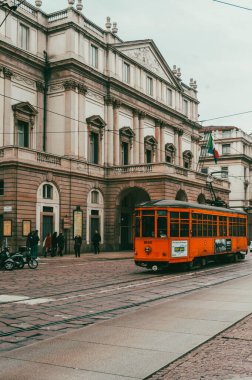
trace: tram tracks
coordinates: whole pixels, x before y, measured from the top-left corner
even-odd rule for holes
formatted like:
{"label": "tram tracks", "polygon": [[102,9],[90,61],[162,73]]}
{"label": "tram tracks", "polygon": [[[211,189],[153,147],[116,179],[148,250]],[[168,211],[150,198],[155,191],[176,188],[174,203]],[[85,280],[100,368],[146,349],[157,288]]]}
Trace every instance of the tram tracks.
{"label": "tram tracks", "polygon": [[[6,324],[7,327],[12,328],[12,331],[0,332],[0,337],[9,337],[14,336],[22,332],[29,332],[34,331],[39,335],[53,327],[78,322],[82,325],[81,327],[95,323],[99,318],[110,319],[123,312],[134,308],[138,308],[142,306],[151,305],[156,302],[164,301],[172,297],[185,294],[203,289],[210,286],[214,286],[231,280],[251,275],[250,269],[242,268],[238,274],[235,270],[237,263],[223,266],[220,268],[212,268],[203,270],[177,274],[169,276],[162,274],[147,276],[141,281],[138,279],[107,284],[104,290],[104,285],[92,287],[88,289],[78,289],[73,292],[85,291],[83,294],[76,295],[76,298],[83,299],[83,297],[91,297],[95,300],[106,295],[111,294],[116,297],[117,293],[121,294],[125,291],[134,291],[144,289],[144,290],[158,286],[173,284],[174,288],[173,293],[157,295],[148,299],[144,299],[140,301],[126,302],[122,305],[109,308],[104,308],[103,310],[86,312],[81,315],[75,316],[69,315],[69,317],[65,316],[63,320],[52,321],[34,324],[26,327],[14,327],[13,324]],[[187,282],[193,279],[198,280],[191,284],[189,289],[184,290],[175,286],[179,282],[183,281]],[[68,296],[69,302],[64,302],[64,306],[71,306],[74,300]],[[53,308],[52,302],[42,306],[44,310]],[[66,295],[74,291],[57,293],[57,295]],[[55,299],[55,302],[66,300],[67,297]],[[227,276],[216,276],[224,273]],[[214,275],[214,280],[208,278]],[[20,301],[13,301],[12,305]],[[90,293],[90,290],[98,290],[96,291]],[[227,266],[230,268],[227,273]]]}

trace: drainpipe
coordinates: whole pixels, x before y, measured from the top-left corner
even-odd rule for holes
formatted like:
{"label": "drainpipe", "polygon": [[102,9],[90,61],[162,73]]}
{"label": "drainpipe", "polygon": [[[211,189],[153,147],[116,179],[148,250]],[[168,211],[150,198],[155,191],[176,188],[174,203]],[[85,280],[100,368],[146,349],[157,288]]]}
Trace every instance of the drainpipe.
{"label": "drainpipe", "polygon": [[47,114],[47,96],[49,77],[49,63],[48,56],[46,51],[44,51],[45,64],[44,73],[44,90],[43,109],[43,150],[45,153],[46,149],[46,140]]}

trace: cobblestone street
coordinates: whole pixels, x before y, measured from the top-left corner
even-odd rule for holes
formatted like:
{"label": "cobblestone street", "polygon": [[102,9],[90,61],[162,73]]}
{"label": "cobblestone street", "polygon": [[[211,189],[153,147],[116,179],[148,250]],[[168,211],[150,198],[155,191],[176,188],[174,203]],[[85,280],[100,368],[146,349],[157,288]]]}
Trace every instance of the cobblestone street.
{"label": "cobblestone street", "polygon": [[[49,338],[59,338],[75,332],[82,331],[85,326],[90,326],[102,321],[118,321],[114,317],[131,315],[132,311],[144,311],[146,323],[150,312],[164,302],[175,299],[185,295],[214,288],[220,284],[228,284],[232,279],[247,278],[251,275],[252,257],[251,252],[245,261],[221,266],[209,266],[203,270],[184,272],[174,270],[157,274],[135,267],[131,252],[122,254],[102,254],[98,257],[91,255],[83,255],[79,260],[71,256],[41,259],[36,270],[26,269],[9,272],[1,271],[2,279],[0,293],[1,317],[0,352],[7,354],[20,347],[28,347],[34,343],[44,342]],[[145,378],[152,379],[205,380],[218,379],[222,380],[252,376],[252,316],[248,316],[225,331],[225,316],[216,312],[216,320],[224,331],[208,341],[192,350],[174,361],[165,360],[169,365],[160,365],[158,371]],[[205,332],[200,326],[206,317],[199,317],[199,336]],[[234,294],[234,299],[227,294],[226,302],[235,303],[238,295]],[[142,321],[137,319],[132,326],[142,330]],[[190,303],[186,316],[181,309],[181,318],[190,318]],[[236,321],[240,320],[244,314],[237,309]],[[188,337],[196,332],[188,332]]]}

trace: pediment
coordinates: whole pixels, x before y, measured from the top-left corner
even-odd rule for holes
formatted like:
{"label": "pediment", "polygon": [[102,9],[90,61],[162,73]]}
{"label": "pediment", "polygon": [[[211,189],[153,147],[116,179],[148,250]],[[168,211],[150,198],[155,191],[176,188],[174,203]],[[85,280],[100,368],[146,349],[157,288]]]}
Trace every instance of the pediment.
{"label": "pediment", "polygon": [[151,136],[146,136],[144,139],[144,141],[145,143],[150,145],[152,146],[156,146],[157,144],[157,139],[156,141],[155,137]]}
{"label": "pediment", "polygon": [[178,79],[174,74],[165,60],[159,50],[155,44],[152,40],[147,40],[143,41],[137,41],[127,42],[115,45],[116,49],[146,68],[158,76],[175,86],[181,87],[180,83]]}
{"label": "pediment", "polygon": [[86,119],[87,124],[91,125],[95,127],[102,128],[104,128],[106,125],[105,121],[100,117],[102,116],[97,115],[93,115],[87,118]]}
{"label": "pediment", "polygon": [[21,102],[12,106],[13,111],[16,112],[22,113],[30,116],[34,116],[37,115],[38,112],[35,107],[34,107],[28,102]]}
{"label": "pediment", "polygon": [[122,135],[129,138],[133,138],[135,134],[134,134],[133,130],[129,127],[121,127],[119,131],[120,135]]}

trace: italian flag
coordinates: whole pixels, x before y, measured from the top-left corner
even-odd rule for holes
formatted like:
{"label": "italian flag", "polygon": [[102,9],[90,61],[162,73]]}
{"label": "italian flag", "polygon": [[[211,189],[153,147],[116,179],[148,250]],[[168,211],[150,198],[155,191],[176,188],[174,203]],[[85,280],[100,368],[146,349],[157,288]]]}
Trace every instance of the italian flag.
{"label": "italian flag", "polygon": [[215,163],[217,163],[219,156],[219,154],[215,147],[215,145],[212,135],[212,133],[210,133],[209,138],[207,144],[207,152],[213,155]]}

